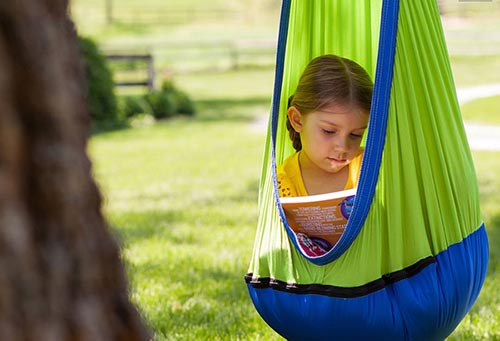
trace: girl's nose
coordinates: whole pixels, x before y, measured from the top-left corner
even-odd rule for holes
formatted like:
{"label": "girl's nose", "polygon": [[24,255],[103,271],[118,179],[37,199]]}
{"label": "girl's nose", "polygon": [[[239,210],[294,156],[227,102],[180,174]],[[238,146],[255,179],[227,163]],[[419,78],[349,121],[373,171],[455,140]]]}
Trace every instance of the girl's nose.
{"label": "girl's nose", "polygon": [[348,150],[349,148],[349,143],[347,139],[347,138],[339,136],[336,140],[335,138],[335,146],[336,151],[340,152],[344,152]]}

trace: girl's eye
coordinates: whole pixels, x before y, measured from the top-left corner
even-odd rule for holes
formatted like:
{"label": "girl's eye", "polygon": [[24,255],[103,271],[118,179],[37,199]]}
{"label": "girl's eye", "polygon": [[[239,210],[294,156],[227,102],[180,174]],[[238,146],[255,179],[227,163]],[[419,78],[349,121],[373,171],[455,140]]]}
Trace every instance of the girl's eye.
{"label": "girl's eye", "polygon": [[362,133],[361,135],[359,134],[351,134],[351,137],[357,139],[359,139],[363,137]]}
{"label": "girl's eye", "polygon": [[332,130],[323,129],[323,131],[324,133],[329,135],[331,134],[335,134],[336,131]]}

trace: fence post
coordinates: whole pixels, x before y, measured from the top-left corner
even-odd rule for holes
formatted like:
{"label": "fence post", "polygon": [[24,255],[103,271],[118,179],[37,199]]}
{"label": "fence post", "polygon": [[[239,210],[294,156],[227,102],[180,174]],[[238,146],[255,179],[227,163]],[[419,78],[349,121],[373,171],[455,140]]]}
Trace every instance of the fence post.
{"label": "fence post", "polygon": [[107,24],[111,24],[113,21],[113,6],[112,1],[114,0],[104,0],[106,1],[105,8],[106,18],[106,22]]}
{"label": "fence post", "polygon": [[153,55],[149,54],[148,57],[148,88],[149,92],[150,92],[154,91],[155,85],[155,76],[156,78],[154,64],[154,59]]}
{"label": "fence post", "polygon": [[234,42],[228,44],[229,49],[229,53],[232,67],[231,68],[235,70],[237,70],[239,67],[239,55],[238,48]]}

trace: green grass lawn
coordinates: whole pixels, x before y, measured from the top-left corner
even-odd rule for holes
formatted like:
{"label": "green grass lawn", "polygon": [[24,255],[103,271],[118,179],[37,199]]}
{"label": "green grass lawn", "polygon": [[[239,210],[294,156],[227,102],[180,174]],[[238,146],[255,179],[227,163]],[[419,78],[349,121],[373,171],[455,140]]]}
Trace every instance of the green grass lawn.
{"label": "green grass lawn", "polygon": [[[238,119],[181,118],[144,127],[96,135],[91,140],[89,151],[94,161],[95,174],[104,193],[106,214],[123,247],[123,256],[128,268],[132,290],[132,298],[138,305],[158,340],[276,340],[280,339],[258,316],[249,298],[243,278],[251,255],[257,218],[257,192],[265,134],[249,128],[252,116],[244,114],[237,115]],[[454,334],[451,340],[494,340],[500,338],[500,297],[497,292],[500,281],[500,253],[492,247],[488,275],[482,292],[477,302]],[[475,152],[474,156],[478,170],[482,205],[492,246],[500,243],[500,190],[500,179],[495,171],[500,167],[499,152]]]}
{"label": "green grass lawn", "polygon": [[500,178],[498,175],[498,169],[500,169],[500,152],[474,152],[473,155],[478,174],[480,193],[480,200],[485,223],[487,227],[490,247],[490,256],[487,276],[483,288],[477,301],[461,324],[449,340],[500,340],[500,296],[497,291],[500,285],[500,250],[497,248],[500,243],[500,204]]}
{"label": "green grass lawn", "polygon": [[[121,33],[147,33],[172,32],[177,30],[179,26],[199,22],[216,22],[240,19],[246,19],[262,17],[266,17],[270,11],[279,11],[280,2],[270,1],[266,4],[259,4],[258,8],[248,2],[221,0],[206,1],[196,0],[113,0],[73,0],[71,4],[71,13],[82,29],[91,35],[117,36]],[[252,9],[260,9],[261,11],[250,13]]]}
{"label": "green grass lawn", "polygon": [[500,125],[500,95],[490,97],[478,99],[464,104],[461,109],[464,120],[473,122],[477,122],[485,124]]}
{"label": "green grass lawn", "polygon": [[[173,70],[177,72],[196,71],[200,69],[226,69],[234,63],[234,53],[241,54],[242,48],[235,49],[235,45],[252,41],[272,41],[276,39],[278,27],[280,3],[273,1],[248,2],[223,0],[211,1],[191,0],[187,1],[177,0],[170,1],[156,0],[73,0],[71,9],[72,17],[77,24],[79,34],[96,39],[104,51],[127,53],[140,53],[149,52],[155,56],[155,64],[160,74],[164,70]],[[111,13],[114,20],[107,24],[105,5],[108,1],[113,4]],[[266,48],[266,64],[272,63],[275,59],[271,52],[275,46],[271,43],[271,49]],[[258,52],[263,46],[244,49],[250,54]],[[240,58],[249,59],[243,54]]]}
{"label": "green grass lawn", "polygon": [[[159,79],[167,71],[173,74],[175,83],[197,101],[198,115],[194,118],[181,118],[152,125],[95,135],[90,142],[89,151],[94,163],[94,172],[104,194],[106,215],[122,246],[131,284],[132,296],[155,335],[155,340],[281,340],[260,318],[250,301],[243,278],[251,255],[257,219],[257,193],[265,135],[249,128],[250,122],[268,111],[273,84],[273,67],[245,68],[222,73],[210,71],[191,73],[176,67],[200,67],[196,63],[204,62],[213,69],[218,67],[221,49],[214,51],[212,47],[227,43],[276,39],[279,15],[275,1],[258,1],[265,11],[249,11],[250,2],[229,1],[173,0],[113,0],[114,14],[118,20],[108,26],[105,21],[104,0],[73,0],[72,11],[80,33],[96,38],[104,48],[154,52]],[[450,14],[462,16],[458,22],[450,21],[445,28],[455,80],[458,87],[500,82],[499,44],[490,43],[500,36],[499,16],[483,3],[463,4],[453,0],[446,0]],[[500,243],[500,178],[498,174],[500,152],[473,152],[479,179],[481,203],[490,239],[490,260],[487,278],[479,299],[450,340],[500,340],[500,253],[495,246]],[[186,19],[183,24],[146,23],[140,15],[163,14],[171,10],[230,10],[236,13],[260,13],[256,16],[212,18],[206,21]],[[500,124],[498,97],[472,101],[462,108],[465,120]],[[181,50],[180,45],[199,45],[198,50]],[[470,20],[477,11],[481,18]]]}
{"label": "green grass lawn", "polygon": [[465,56],[451,56],[450,59],[455,82],[458,87],[467,87],[495,83],[500,83],[500,53],[493,55]]}
{"label": "green grass lawn", "polygon": [[95,171],[106,197],[106,211],[112,225],[123,245],[123,254],[128,267],[132,288],[132,298],[139,306],[155,334],[155,340],[276,339],[274,333],[263,323],[250,302],[243,279],[251,254],[257,215],[256,206],[261,154],[263,147],[263,134],[250,130],[248,122],[179,119],[152,126],[98,135],[92,139],[89,149],[95,163]]}
{"label": "green grass lawn", "polygon": [[[229,69],[234,62],[233,58],[235,51],[231,45],[236,44],[264,41],[266,46],[275,42],[277,38],[280,2],[270,0],[248,1],[236,1],[220,0],[208,2],[199,0],[180,1],[144,0],[111,0],[115,22],[106,25],[105,14],[106,0],[73,0],[72,5],[73,17],[77,24],[79,33],[96,39],[105,51],[120,51],[126,53],[136,52],[140,53],[149,52],[154,55],[159,79],[166,71],[181,75],[191,71]],[[446,14],[443,21],[447,43],[451,58],[456,84],[460,87],[496,82],[500,82],[500,10],[499,2],[462,2],[455,0],[444,0]],[[274,60],[271,49],[267,48],[264,57],[258,52],[260,47],[237,49],[243,64],[248,64],[249,59],[264,58],[264,64],[271,66]],[[153,15],[168,18],[168,13],[181,12],[189,14],[177,24],[171,24],[165,19],[145,21],[141,18]],[[209,13],[209,17],[195,17],[201,12]],[[209,87],[209,83],[204,83],[201,76],[199,86]],[[228,15],[220,14],[216,11],[228,11]]]}

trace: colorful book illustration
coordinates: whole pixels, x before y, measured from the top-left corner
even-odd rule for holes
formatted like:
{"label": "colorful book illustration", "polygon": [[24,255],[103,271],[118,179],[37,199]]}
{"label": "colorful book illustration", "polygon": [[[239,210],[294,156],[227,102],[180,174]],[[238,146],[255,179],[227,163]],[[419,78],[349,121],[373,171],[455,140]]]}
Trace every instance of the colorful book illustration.
{"label": "colorful book illustration", "polygon": [[295,233],[301,233],[305,234],[316,243],[320,245],[327,250],[334,246],[338,242],[344,231],[353,206],[354,200],[356,193],[357,188],[330,193],[317,195],[293,197],[284,197],[279,199],[286,215],[288,223]]}

